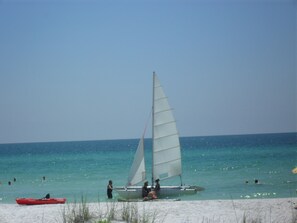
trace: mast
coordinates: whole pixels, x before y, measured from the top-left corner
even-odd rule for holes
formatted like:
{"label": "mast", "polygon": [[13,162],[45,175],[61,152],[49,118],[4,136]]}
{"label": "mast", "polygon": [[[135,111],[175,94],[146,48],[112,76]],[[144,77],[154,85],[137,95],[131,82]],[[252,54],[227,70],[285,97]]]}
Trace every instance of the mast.
{"label": "mast", "polygon": [[152,93],[153,91],[152,100],[152,188],[154,185],[154,156],[153,152],[154,146],[154,108],[155,92],[155,75],[156,75],[154,71],[153,74],[153,89]]}

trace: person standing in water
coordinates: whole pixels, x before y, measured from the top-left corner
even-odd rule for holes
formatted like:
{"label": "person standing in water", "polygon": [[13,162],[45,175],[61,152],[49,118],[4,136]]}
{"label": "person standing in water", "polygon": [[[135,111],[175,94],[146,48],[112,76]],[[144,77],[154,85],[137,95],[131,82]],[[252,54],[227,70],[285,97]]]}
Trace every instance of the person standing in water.
{"label": "person standing in water", "polygon": [[113,198],[112,193],[113,188],[112,183],[112,182],[110,179],[109,182],[107,186],[107,193],[108,199],[112,199]]}

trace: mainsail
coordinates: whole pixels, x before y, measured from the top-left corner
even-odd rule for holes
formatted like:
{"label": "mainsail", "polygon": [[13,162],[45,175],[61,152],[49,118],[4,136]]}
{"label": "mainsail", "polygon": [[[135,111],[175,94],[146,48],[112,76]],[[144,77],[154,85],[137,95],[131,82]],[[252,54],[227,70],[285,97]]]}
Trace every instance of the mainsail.
{"label": "mainsail", "polygon": [[182,172],[181,155],[179,137],[174,117],[173,118],[172,110],[169,105],[167,98],[157,77],[154,72],[153,83],[153,135],[152,133],[153,141],[153,180],[160,179],[164,179],[176,176],[181,176]]}
{"label": "mainsail", "polygon": [[127,186],[135,185],[139,183],[144,181],[146,178],[145,164],[144,153],[144,135],[140,140],[135,154],[134,157],[133,163],[131,167],[128,179],[128,184]]}

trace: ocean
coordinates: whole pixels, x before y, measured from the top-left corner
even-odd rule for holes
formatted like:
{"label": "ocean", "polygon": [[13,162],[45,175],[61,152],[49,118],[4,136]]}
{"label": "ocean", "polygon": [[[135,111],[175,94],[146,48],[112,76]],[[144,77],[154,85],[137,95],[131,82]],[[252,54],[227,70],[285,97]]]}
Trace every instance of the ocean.
{"label": "ocean", "polygon": [[[71,201],[80,201],[82,196],[89,202],[106,201],[106,188],[108,181],[112,180],[114,186],[122,186],[126,184],[128,174],[138,143],[138,139],[126,140],[77,141],[71,142],[29,143],[17,144],[0,144],[0,203],[14,203],[16,197],[29,197],[40,198],[50,193],[52,197],[64,197]],[[290,172],[297,164],[297,133],[284,133],[282,134],[269,134],[197,137],[184,137],[180,138],[182,150],[182,159],[183,173],[182,180],[183,184],[200,186],[206,189],[194,195],[180,197],[181,200],[235,199],[278,198],[296,197],[297,181],[297,175]],[[145,139],[145,148],[147,172],[147,180],[151,180],[151,139]],[[164,185],[174,185],[181,183],[178,177],[159,182]],[[112,195],[117,199],[115,190]],[[260,183],[255,184],[256,178]]]}

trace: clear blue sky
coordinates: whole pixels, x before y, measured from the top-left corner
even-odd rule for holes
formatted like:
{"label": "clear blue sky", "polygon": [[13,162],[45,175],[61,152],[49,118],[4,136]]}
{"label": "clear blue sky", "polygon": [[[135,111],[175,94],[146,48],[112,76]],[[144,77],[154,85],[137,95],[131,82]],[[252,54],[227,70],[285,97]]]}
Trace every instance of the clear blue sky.
{"label": "clear blue sky", "polygon": [[0,0],[0,143],[137,138],[141,136],[151,108],[152,84],[152,72],[156,71],[173,108],[179,131],[181,136],[195,136],[241,134],[285,132],[297,132],[296,82],[297,58],[296,29],[297,25],[296,10],[297,4],[296,0],[210,1],[161,1],[114,1],[78,1],[22,0],[16,1]]}

